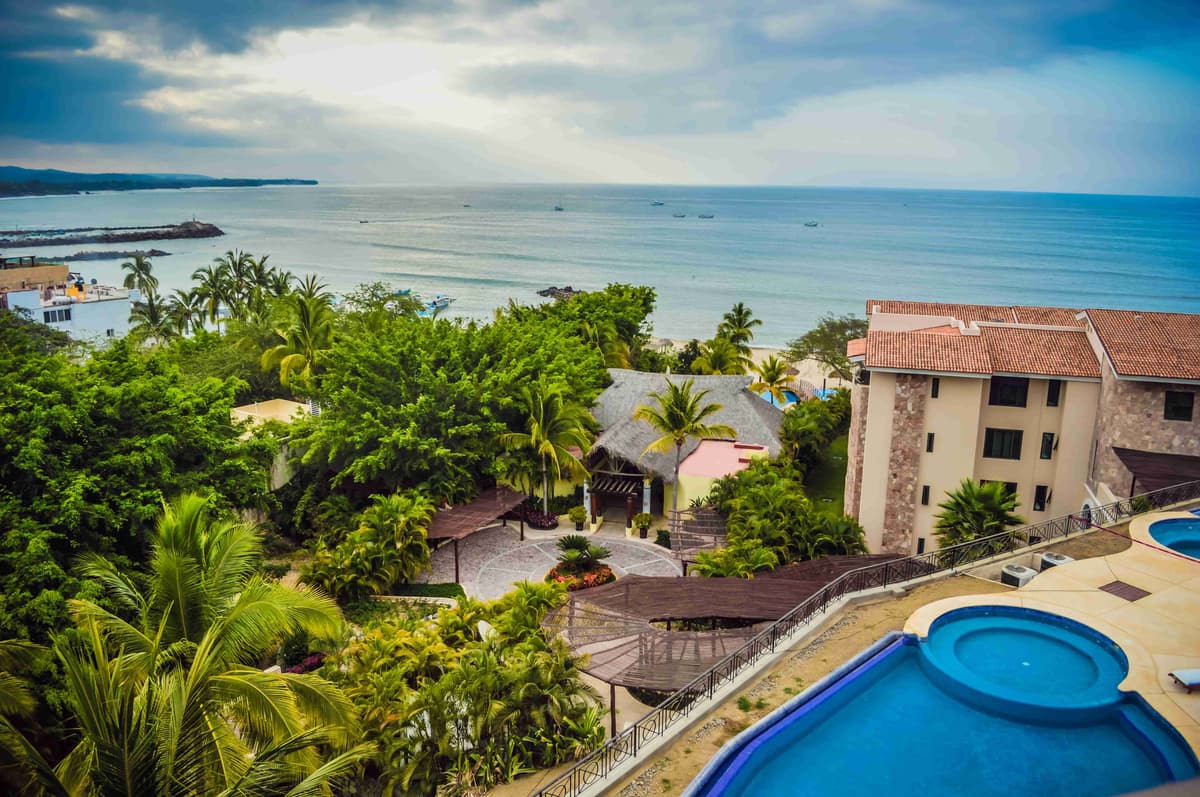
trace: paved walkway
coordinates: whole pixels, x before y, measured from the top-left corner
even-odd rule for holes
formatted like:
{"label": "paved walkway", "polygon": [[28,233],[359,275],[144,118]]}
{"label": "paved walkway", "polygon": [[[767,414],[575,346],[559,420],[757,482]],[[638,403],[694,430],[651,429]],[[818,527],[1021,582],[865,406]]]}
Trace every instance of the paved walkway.
{"label": "paved walkway", "polygon": [[[514,584],[523,580],[541,581],[557,560],[556,544],[558,537],[575,531],[561,529],[554,532],[527,532],[526,541],[520,542],[517,527],[495,526],[475,533],[459,542],[461,584],[469,596],[488,600],[497,598],[511,590]],[[608,548],[613,553],[606,561],[618,575],[679,576],[681,572],[679,565],[669,551],[647,541],[596,536],[594,541]],[[450,582],[454,580],[454,549],[448,543],[432,554],[432,568],[419,579],[425,582]]]}

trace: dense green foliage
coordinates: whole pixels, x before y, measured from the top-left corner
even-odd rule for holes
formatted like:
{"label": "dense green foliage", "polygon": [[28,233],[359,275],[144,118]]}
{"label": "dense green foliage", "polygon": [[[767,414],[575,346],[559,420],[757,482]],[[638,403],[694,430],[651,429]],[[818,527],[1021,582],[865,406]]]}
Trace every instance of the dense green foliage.
{"label": "dense green foliage", "polygon": [[940,548],[1000,533],[1011,527],[1021,525],[1027,522],[1014,512],[1020,504],[1015,493],[1009,493],[1002,482],[978,483],[971,479],[964,479],[957,489],[947,494],[946,500],[938,504],[941,511],[936,515],[935,534]]}
{"label": "dense green foliage", "polygon": [[360,710],[368,737],[376,741],[381,751],[376,773],[390,794],[432,795],[436,793],[459,795],[509,781],[518,774],[560,763],[589,751],[604,739],[603,715],[593,691],[579,679],[579,662],[559,640],[548,640],[539,624],[547,611],[561,603],[565,590],[557,585],[525,583],[499,601],[484,603],[463,599],[456,610],[442,610],[434,623],[410,618],[368,625],[362,637],[329,661],[323,671],[348,694]]}
{"label": "dense green foliage", "polygon": [[177,366],[161,352],[143,353],[128,341],[117,341],[82,364],[48,348],[40,324],[16,322],[8,311],[0,311],[0,371],[7,375],[0,383],[0,636],[46,641],[51,630],[67,625],[66,600],[88,588],[70,573],[71,560],[79,553],[94,552],[137,563],[145,560],[145,543],[166,498],[187,490],[209,495],[223,508],[266,508],[266,471],[273,449],[267,441],[240,439],[241,432],[228,418],[238,386],[231,378],[184,381]]}
{"label": "dense green foliage", "polygon": [[571,399],[566,386],[549,382],[543,374],[535,381],[521,387],[518,404],[525,417],[525,431],[503,433],[499,438],[500,444],[511,451],[523,453],[535,459],[540,467],[541,479],[542,511],[549,514],[552,485],[551,474],[556,481],[560,476],[579,477],[587,476],[587,469],[572,449],[577,449],[584,455],[591,446],[595,421],[587,407]]}

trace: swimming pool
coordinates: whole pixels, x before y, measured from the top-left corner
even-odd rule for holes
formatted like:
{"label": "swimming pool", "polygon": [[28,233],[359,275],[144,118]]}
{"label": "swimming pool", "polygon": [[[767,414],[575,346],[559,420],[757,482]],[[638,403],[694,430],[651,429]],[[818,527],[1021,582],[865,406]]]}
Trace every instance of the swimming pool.
{"label": "swimming pool", "polygon": [[1170,518],[1151,523],[1149,527],[1149,533],[1155,541],[1175,551],[1194,558],[1200,559],[1200,517],[1194,520],[1183,518]]}
{"label": "swimming pool", "polygon": [[783,391],[785,399],[784,403],[780,405],[770,391],[765,390],[757,394],[762,398],[770,403],[774,406],[779,406],[786,407],[798,402],[800,399],[799,395],[793,391],[786,389]]}
{"label": "swimming pool", "polygon": [[690,797],[748,797],[762,794],[877,795],[1116,795],[1200,774],[1200,765],[1181,737],[1138,696],[1116,690],[1128,666],[1118,646],[1090,629],[1060,617],[1021,608],[991,606],[950,611],[931,626],[928,640],[894,633],[724,747],[685,793]]}

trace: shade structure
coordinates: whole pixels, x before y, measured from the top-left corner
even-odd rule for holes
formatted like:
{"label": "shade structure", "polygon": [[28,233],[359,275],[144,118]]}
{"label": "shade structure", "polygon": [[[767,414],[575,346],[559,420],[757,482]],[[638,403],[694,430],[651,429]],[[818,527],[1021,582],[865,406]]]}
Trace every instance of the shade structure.
{"label": "shade structure", "polygon": [[724,516],[714,509],[708,508],[691,508],[684,510],[671,510],[668,526],[672,553],[682,562],[686,576],[688,564],[696,561],[696,555],[701,552],[711,552],[726,546],[727,539],[726,522]]}
{"label": "shade structure", "polygon": [[[458,542],[473,533],[489,526],[506,516],[525,501],[525,496],[502,485],[484,490],[477,498],[467,504],[439,509],[434,517],[426,537],[432,541],[449,539],[453,541],[455,560],[455,581],[460,582]],[[520,516],[520,538],[524,539],[524,517]]]}
{"label": "shade structure", "polygon": [[[547,615],[543,627],[564,639],[576,654],[586,654],[590,657],[583,669],[591,675],[614,685],[664,691],[681,689],[755,636],[761,629],[807,599],[843,573],[899,557],[891,554],[854,556],[833,556],[780,568],[767,576],[753,579],[626,576],[610,584],[573,593],[566,604]],[[707,619],[715,625],[729,621],[741,621],[743,627],[706,630],[667,630],[681,620],[685,626]]]}
{"label": "shade structure", "polygon": [[1131,449],[1113,446],[1113,451],[1133,476],[1130,488],[1130,495],[1134,494],[1139,487],[1149,491],[1157,490],[1192,481],[1200,480],[1200,456],[1172,454]]}

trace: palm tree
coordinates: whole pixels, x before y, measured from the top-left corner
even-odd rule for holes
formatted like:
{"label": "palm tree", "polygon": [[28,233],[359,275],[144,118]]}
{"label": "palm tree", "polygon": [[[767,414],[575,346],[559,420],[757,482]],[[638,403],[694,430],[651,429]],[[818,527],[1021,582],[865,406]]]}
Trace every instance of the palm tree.
{"label": "palm tree", "polygon": [[784,406],[787,402],[787,397],[785,391],[790,378],[787,372],[788,364],[772,354],[761,363],[753,366],[758,378],[750,385],[751,389],[759,393],[767,392],[775,406]]}
{"label": "palm tree", "polygon": [[733,375],[745,373],[748,360],[735,343],[724,337],[717,337],[702,344],[701,353],[692,363],[692,372],[700,374],[718,374]]}
{"label": "palm tree", "polygon": [[543,375],[536,382],[522,386],[520,400],[525,417],[526,432],[511,432],[500,435],[500,444],[511,450],[527,450],[541,460],[543,512],[549,514],[550,479],[551,465],[556,478],[563,473],[573,476],[584,476],[587,469],[569,448],[574,447],[585,453],[590,447],[595,420],[585,407],[569,399],[561,385],[547,383]]}
{"label": "palm tree", "polygon": [[603,560],[611,555],[611,551],[606,547],[591,543],[588,537],[578,534],[569,534],[558,539],[556,546],[560,552],[558,561],[564,570],[570,573],[581,574],[597,569],[603,564]]}
{"label": "palm tree", "polygon": [[957,489],[947,494],[947,499],[938,505],[942,511],[936,515],[935,532],[940,547],[947,547],[962,542],[997,534],[1011,527],[1022,525],[1027,521],[1014,513],[1019,504],[1016,493],[1010,493],[1002,482],[977,483],[971,479],[964,479]]}
{"label": "palm tree", "polygon": [[299,379],[302,387],[309,386],[333,342],[335,314],[331,306],[328,294],[308,296],[298,292],[287,297],[291,319],[286,327],[276,329],[275,334],[281,342],[263,352],[260,362],[263,371],[270,371],[278,367],[282,386],[289,386],[294,379]]}
{"label": "palm tree", "polygon": [[267,276],[267,281],[266,288],[271,296],[278,298],[284,296],[290,292],[294,276],[291,272],[285,269],[277,269],[272,266]]}
{"label": "palm tree", "polygon": [[210,322],[216,324],[219,318],[221,305],[229,302],[229,278],[227,269],[220,266],[209,265],[193,272],[192,279],[197,282],[194,292],[203,304]]}
{"label": "palm tree", "polygon": [[176,333],[182,335],[197,332],[204,327],[204,310],[202,300],[195,291],[187,291],[175,289],[169,303],[168,313]]}
{"label": "palm tree", "polygon": [[630,356],[629,345],[619,336],[615,323],[611,321],[601,321],[596,323],[584,322],[582,328],[585,340],[597,349],[606,367],[613,368],[630,368]]}
{"label": "palm tree", "polygon": [[864,530],[857,520],[850,516],[819,516],[806,544],[805,558],[813,559],[828,555],[846,555],[867,553]]}
{"label": "palm tree", "polygon": [[144,254],[135,254],[132,259],[121,264],[122,269],[129,272],[124,277],[123,284],[126,289],[136,289],[145,294],[154,292],[158,289],[159,282],[152,272],[152,265],[150,259]]}
{"label": "palm tree", "polygon": [[752,311],[740,301],[732,307],[730,311],[724,314],[723,319],[718,326],[717,336],[727,338],[741,350],[754,338],[753,328],[761,326],[762,321],[753,317]]}
{"label": "palm tree", "polygon": [[706,424],[705,420],[720,410],[723,406],[713,403],[702,404],[708,391],[691,392],[695,382],[690,379],[680,384],[668,380],[666,391],[651,394],[658,406],[643,405],[634,410],[633,418],[649,423],[662,436],[647,446],[643,454],[651,452],[665,452],[675,446],[674,481],[676,487],[673,493],[672,509],[678,511],[678,482],[682,448],[689,437],[708,438],[736,438],[736,430],[724,424]]}
{"label": "palm tree", "polygon": [[29,716],[35,708],[34,698],[26,683],[14,673],[19,669],[25,668],[45,651],[42,647],[25,641],[16,639],[0,641],[0,716]]}
{"label": "palm tree", "polygon": [[[257,660],[286,635],[302,629],[327,639],[341,636],[341,619],[333,602],[313,590],[292,589],[258,574],[263,546],[258,532],[248,525],[211,519],[205,499],[187,494],[167,507],[151,539],[150,573],[137,580],[96,554],[80,560],[84,576],[98,581],[118,615],[91,601],[74,600],[68,603],[76,630],[55,640],[54,652],[64,672],[64,689],[78,727],[78,745],[53,769],[30,744],[8,732],[4,742],[44,794],[261,794],[302,788],[318,790],[353,767],[371,752],[365,746],[349,747],[358,730],[354,706],[331,684],[315,676],[264,672]],[[345,751],[323,761],[329,749]]]}
{"label": "palm tree", "polygon": [[142,339],[152,339],[156,344],[176,335],[176,328],[167,304],[153,290],[144,295],[142,300],[134,303],[130,311],[131,333]]}
{"label": "palm tree", "polygon": [[223,256],[214,259],[214,264],[228,275],[229,283],[229,290],[227,298],[231,305],[236,302],[244,301],[253,282],[254,259],[252,255],[241,250],[227,250]]}
{"label": "palm tree", "polygon": [[304,298],[314,299],[318,298],[327,301],[331,300],[332,296],[327,290],[326,284],[320,281],[316,275],[309,274],[302,280],[297,280],[296,286],[294,292]]}
{"label": "palm tree", "polygon": [[779,560],[775,552],[766,547],[759,540],[747,539],[710,552],[706,551],[698,552],[693,570],[700,576],[713,577],[752,578],[754,573],[774,569],[778,564]]}
{"label": "palm tree", "polygon": [[388,582],[382,585],[385,590],[398,583],[407,583],[429,565],[429,555],[427,540],[427,528],[432,520],[436,510],[432,502],[418,495],[399,493],[391,495],[372,495],[372,503],[362,514],[358,530],[388,548],[388,567],[383,579]]}

